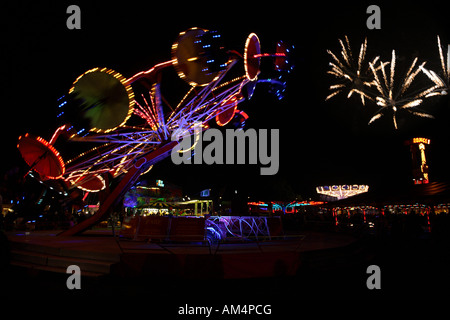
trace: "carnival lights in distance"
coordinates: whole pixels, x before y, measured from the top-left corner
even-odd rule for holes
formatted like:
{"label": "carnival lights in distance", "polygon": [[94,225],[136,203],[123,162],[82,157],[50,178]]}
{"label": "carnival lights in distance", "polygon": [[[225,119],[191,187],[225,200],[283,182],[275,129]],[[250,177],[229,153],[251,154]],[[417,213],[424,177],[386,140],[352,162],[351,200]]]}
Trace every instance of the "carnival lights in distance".
{"label": "carnival lights in distance", "polygon": [[367,185],[358,185],[354,184],[356,185],[338,185],[324,186],[320,186],[316,187],[316,189],[317,193],[337,198],[337,200],[339,200],[354,196],[363,193],[368,192],[369,186]]}

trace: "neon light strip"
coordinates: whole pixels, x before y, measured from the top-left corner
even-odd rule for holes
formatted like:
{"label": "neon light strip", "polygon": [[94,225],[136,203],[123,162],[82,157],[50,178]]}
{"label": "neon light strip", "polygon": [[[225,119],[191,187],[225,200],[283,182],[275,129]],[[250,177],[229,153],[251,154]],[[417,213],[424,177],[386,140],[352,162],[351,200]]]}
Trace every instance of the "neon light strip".
{"label": "neon light strip", "polygon": [[58,128],[57,129],[54,133],[50,141],[49,142],[50,145],[53,145],[56,140],[59,136],[62,131],[66,129],[66,125],[64,125]]}
{"label": "neon light strip", "polygon": [[260,53],[262,54],[257,54],[253,55],[253,58],[270,57],[285,57],[288,56],[284,53],[275,53],[271,54],[267,53]]}
{"label": "neon light strip", "polygon": [[159,69],[171,66],[175,63],[176,63],[176,58],[172,60],[168,61],[158,64],[146,71],[142,71],[127,79],[127,80],[123,83],[127,85],[131,84],[140,79],[146,77],[150,75],[154,72],[159,71]]}

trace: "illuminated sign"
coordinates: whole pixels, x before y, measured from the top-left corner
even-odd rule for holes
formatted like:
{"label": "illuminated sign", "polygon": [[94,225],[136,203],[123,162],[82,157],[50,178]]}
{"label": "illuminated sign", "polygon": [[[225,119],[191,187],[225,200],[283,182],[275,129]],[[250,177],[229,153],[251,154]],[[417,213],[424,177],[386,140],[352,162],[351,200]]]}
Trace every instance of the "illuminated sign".
{"label": "illuminated sign", "polygon": [[430,144],[430,139],[417,137],[418,138],[413,138],[413,143],[416,144],[424,143],[425,144]]}
{"label": "illuminated sign", "polygon": [[206,189],[200,192],[200,197],[209,197],[210,195],[210,189]]}

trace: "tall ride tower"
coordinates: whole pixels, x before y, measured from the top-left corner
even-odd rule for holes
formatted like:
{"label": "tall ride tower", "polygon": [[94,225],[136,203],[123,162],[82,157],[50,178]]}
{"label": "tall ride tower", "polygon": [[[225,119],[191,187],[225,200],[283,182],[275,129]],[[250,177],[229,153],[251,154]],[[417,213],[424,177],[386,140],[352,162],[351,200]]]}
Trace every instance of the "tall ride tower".
{"label": "tall ride tower", "polygon": [[429,170],[427,162],[426,153],[427,146],[430,145],[430,139],[426,138],[417,137],[407,141],[407,143],[410,147],[411,154],[412,158],[412,168],[413,178],[414,184],[425,184],[429,183],[429,173],[428,175]]}

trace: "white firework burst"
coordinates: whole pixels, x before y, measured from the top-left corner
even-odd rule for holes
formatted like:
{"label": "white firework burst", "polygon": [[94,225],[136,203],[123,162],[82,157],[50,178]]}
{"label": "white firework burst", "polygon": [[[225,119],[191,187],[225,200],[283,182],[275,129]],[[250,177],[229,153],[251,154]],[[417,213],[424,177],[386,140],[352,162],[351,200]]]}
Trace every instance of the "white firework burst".
{"label": "white firework burst", "polygon": [[[412,93],[408,90],[420,72],[424,70],[425,61],[418,66],[418,58],[414,59],[405,76],[397,83],[395,79],[396,64],[397,60],[395,50],[392,50],[391,62],[386,62],[380,61],[377,68],[373,63],[369,63],[373,78],[373,84],[377,91],[375,98],[376,104],[381,107],[369,121],[369,125],[390,111],[392,112],[393,122],[395,129],[398,129],[397,122],[397,113],[401,110],[406,111],[416,116],[427,118],[434,118],[433,116],[417,108],[428,97],[439,87],[435,82],[433,85],[416,90]],[[389,69],[385,67],[389,65]]]}
{"label": "white firework burst", "polygon": [[333,75],[339,79],[339,83],[330,86],[329,88],[332,92],[327,96],[325,100],[328,100],[340,93],[344,91],[347,92],[347,98],[350,98],[354,92],[359,95],[364,106],[365,104],[365,99],[373,100],[372,98],[366,91],[366,87],[370,87],[372,85],[369,63],[374,64],[378,61],[379,57],[375,57],[372,61],[368,63],[366,60],[367,44],[367,37],[361,45],[357,59],[353,56],[348,37],[344,35],[345,42],[339,39],[341,50],[339,55],[334,54],[331,50],[327,50],[328,54],[332,57],[332,61],[329,64],[331,68],[327,73]]}

